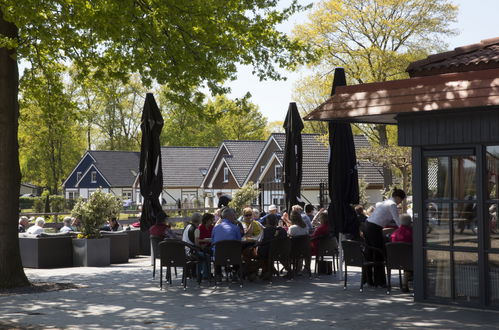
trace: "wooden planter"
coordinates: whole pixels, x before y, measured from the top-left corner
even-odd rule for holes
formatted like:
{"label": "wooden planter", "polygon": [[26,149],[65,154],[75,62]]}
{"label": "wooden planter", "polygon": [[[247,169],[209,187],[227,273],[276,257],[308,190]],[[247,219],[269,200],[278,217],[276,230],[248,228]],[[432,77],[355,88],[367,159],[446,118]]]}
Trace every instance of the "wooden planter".
{"label": "wooden planter", "polygon": [[94,267],[110,266],[110,238],[101,238],[99,239],[72,239],[73,249],[73,266]]}

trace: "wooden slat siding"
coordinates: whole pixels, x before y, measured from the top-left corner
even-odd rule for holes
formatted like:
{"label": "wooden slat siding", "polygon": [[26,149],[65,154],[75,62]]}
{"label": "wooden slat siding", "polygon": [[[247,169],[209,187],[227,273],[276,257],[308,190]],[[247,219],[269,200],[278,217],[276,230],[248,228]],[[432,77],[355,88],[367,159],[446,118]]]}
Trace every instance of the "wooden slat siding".
{"label": "wooden slat siding", "polygon": [[492,109],[471,109],[467,111],[462,111],[450,113],[399,114],[398,118],[398,129],[399,145],[406,146],[421,146],[462,144],[479,143],[499,143],[499,107]]}

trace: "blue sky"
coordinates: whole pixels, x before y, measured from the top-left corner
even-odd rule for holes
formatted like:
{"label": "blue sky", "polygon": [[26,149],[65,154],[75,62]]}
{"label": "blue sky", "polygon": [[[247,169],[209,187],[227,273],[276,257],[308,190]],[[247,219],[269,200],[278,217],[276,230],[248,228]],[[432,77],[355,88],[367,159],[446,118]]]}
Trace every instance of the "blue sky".
{"label": "blue sky", "polygon": [[[232,90],[231,97],[241,97],[247,92],[252,93],[252,102],[258,105],[262,113],[271,121],[284,120],[289,102],[293,101],[291,97],[292,93],[293,85],[300,77],[300,73],[283,71],[288,80],[276,82],[272,81],[266,81],[260,82],[257,77],[253,76],[250,68],[241,66],[239,69],[238,79],[228,84]],[[472,44],[484,39],[499,37],[499,19],[496,17],[499,12],[499,0],[453,0],[452,2],[459,6],[458,22],[452,27],[460,32],[458,35],[448,39],[449,50],[465,45]],[[280,29],[285,32],[289,32],[294,25],[305,22],[307,18],[307,13],[301,13],[291,18],[288,23],[283,25]],[[313,2],[309,0],[301,0],[300,3],[305,4]],[[283,5],[290,2],[288,1],[283,1]]]}

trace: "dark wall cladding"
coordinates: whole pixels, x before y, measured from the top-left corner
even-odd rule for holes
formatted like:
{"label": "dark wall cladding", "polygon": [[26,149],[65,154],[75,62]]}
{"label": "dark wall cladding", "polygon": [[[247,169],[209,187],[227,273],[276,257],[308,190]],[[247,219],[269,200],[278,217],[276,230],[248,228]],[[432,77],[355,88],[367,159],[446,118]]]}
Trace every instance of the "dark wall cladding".
{"label": "dark wall cladding", "polygon": [[398,124],[398,143],[402,146],[432,146],[456,144],[491,143],[499,143],[499,106],[487,108],[480,108],[446,111],[442,110],[437,113],[412,113],[400,114],[397,116]]}

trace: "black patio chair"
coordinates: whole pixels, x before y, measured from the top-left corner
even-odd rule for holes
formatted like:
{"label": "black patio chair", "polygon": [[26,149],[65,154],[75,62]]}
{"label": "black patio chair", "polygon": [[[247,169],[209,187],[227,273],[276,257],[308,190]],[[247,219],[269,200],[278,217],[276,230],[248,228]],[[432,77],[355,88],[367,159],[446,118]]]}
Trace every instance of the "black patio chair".
{"label": "black patio chair", "polygon": [[296,275],[299,268],[299,263],[303,260],[307,261],[306,264],[308,263],[309,267],[308,270],[310,279],[312,276],[310,266],[311,255],[310,238],[308,235],[299,236],[291,237],[290,241],[291,241],[290,257],[291,265],[291,272],[292,276]]}
{"label": "black patio chair", "polygon": [[391,290],[391,269],[399,269],[399,280],[401,291],[402,289],[402,277],[401,270],[413,272],[413,249],[411,243],[399,242],[394,242],[392,243],[386,243],[386,258],[387,280],[387,294],[390,294]]}
{"label": "black patio chair", "polygon": [[280,238],[276,238],[266,243],[270,244],[269,249],[269,253],[268,260],[269,264],[268,267],[270,274],[269,284],[272,285],[273,278],[274,272],[274,265],[277,264],[277,271],[276,275],[279,276],[279,262],[282,263],[284,268],[290,269],[290,259],[291,245],[291,241],[287,236]]}
{"label": "black patio chair", "polygon": [[[366,252],[374,251],[374,253],[379,253],[383,256],[383,251],[377,248],[368,246],[358,241],[350,240],[342,240],[342,246],[345,266],[344,285],[344,290],[348,289],[347,288],[347,267],[350,266],[360,267],[363,274],[366,267],[377,265],[383,265],[384,267],[384,262],[373,261],[369,261],[366,256]],[[361,276],[360,287],[360,292],[363,292],[363,276]]]}
{"label": "black patio chair", "polygon": [[162,237],[150,235],[150,243],[151,249],[150,247],[151,255],[150,253],[151,264],[153,267],[153,279],[155,278],[156,266],[156,259],[159,259],[160,256],[159,251],[159,244],[163,239]]}
{"label": "black patio chair", "polygon": [[338,243],[336,237],[328,235],[327,236],[323,236],[315,238],[317,241],[317,254],[315,257],[315,264],[314,269],[316,277],[317,275],[318,265],[318,261],[325,261],[325,257],[331,257],[333,269],[333,273],[336,274],[336,269],[339,268],[339,260]]}
{"label": "black patio chair", "polygon": [[[160,267],[160,287],[162,290],[163,276],[163,267],[167,267],[166,278],[170,285],[172,285],[171,271],[171,267],[182,267],[182,283],[185,291],[187,284],[187,268],[189,265],[196,264],[197,266],[198,261],[188,257],[186,251],[186,247],[192,248],[191,245],[179,240],[168,239],[159,243]],[[198,276],[198,285],[200,285],[201,276]]]}
{"label": "black patio chair", "polygon": [[[228,269],[232,266],[238,266],[238,274],[240,287],[242,288],[243,284],[242,279],[242,242],[238,240],[222,240],[224,241],[219,241],[214,244],[215,248],[214,257],[214,263],[215,267],[220,266],[224,266],[226,271],[227,277],[228,282],[229,278]],[[215,280],[215,286],[217,283]]]}

